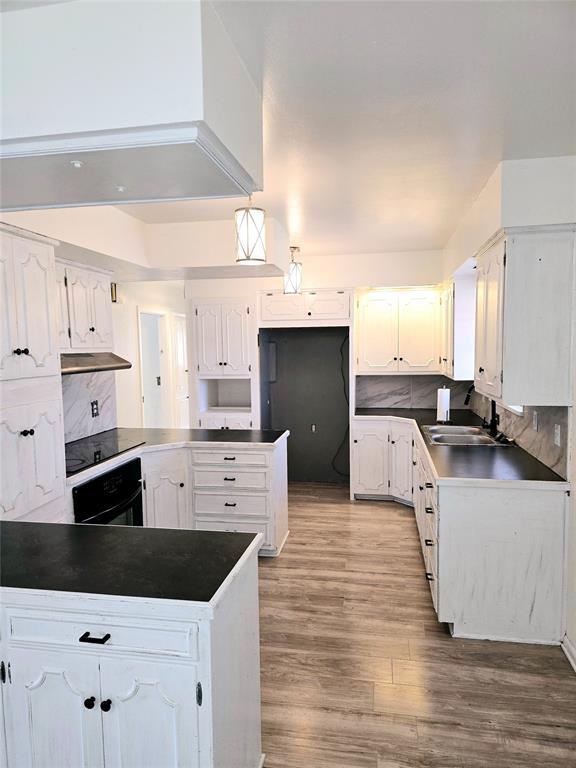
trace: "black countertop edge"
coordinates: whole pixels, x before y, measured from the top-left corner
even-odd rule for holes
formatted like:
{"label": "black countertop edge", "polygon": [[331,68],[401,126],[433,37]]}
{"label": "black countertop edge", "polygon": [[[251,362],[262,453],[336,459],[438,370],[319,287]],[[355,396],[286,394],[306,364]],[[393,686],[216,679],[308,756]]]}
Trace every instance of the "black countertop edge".
{"label": "black countertop edge", "polygon": [[257,534],[178,530],[116,526],[5,521],[0,523],[0,587],[87,594],[99,596],[171,600],[209,604],[256,538]]}
{"label": "black countertop edge", "polygon": [[[569,482],[519,446],[463,446],[429,445],[426,441],[426,448],[434,465],[438,479],[539,482],[555,482],[565,484]],[[414,420],[422,433],[422,426],[436,424],[436,409],[374,408],[357,408],[354,415],[365,417],[395,417]],[[483,419],[468,409],[453,409],[450,424],[465,426],[483,426]]]}

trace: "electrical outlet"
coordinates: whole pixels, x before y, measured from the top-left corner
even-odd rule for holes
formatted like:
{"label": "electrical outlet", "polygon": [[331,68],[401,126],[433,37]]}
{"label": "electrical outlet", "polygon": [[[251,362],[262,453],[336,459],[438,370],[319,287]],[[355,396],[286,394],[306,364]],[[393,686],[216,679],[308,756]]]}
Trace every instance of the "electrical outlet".
{"label": "electrical outlet", "polygon": [[314,433],[317,431],[317,427],[315,423],[314,423],[312,424],[311,425],[311,432]]}
{"label": "electrical outlet", "polygon": [[95,418],[99,416],[99,407],[98,400],[94,400],[96,401],[91,401],[91,414],[92,418]]}
{"label": "electrical outlet", "polygon": [[554,428],[554,444],[557,446],[561,446],[561,425],[555,423]]}
{"label": "electrical outlet", "polygon": [[536,410],[534,410],[532,416],[532,427],[534,431],[538,431],[538,414]]}

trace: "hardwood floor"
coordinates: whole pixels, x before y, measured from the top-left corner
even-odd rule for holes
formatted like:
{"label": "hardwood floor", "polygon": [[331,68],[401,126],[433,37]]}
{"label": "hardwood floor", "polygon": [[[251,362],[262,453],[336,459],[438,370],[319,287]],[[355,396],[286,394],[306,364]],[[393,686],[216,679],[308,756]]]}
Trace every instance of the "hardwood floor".
{"label": "hardwood floor", "polygon": [[290,487],[290,537],[279,559],[260,558],[263,747],[267,755],[265,768],[561,768],[576,767],[576,678],[560,648],[453,639],[436,620],[424,571],[412,509],[393,503],[349,502],[346,488],[301,484]]}

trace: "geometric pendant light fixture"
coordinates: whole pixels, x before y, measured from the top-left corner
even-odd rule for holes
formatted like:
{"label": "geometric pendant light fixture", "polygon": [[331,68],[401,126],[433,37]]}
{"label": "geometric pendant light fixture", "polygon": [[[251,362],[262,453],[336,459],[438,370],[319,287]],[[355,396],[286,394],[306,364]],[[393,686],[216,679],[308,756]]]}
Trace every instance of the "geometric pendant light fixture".
{"label": "geometric pendant light fixture", "polygon": [[284,294],[298,294],[301,292],[302,276],[302,263],[295,261],[295,255],[300,252],[300,248],[295,246],[290,246],[291,257],[291,261],[289,265],[288,273],[284,277]]}
{"label": "geometric pendant light fixture", "polygon": [[240,264],[262,264],[266,262],[265,227],[265,211],[260,208],[252,207],[250,195],[248,206],[235,210],[236,258],[236,262]]}

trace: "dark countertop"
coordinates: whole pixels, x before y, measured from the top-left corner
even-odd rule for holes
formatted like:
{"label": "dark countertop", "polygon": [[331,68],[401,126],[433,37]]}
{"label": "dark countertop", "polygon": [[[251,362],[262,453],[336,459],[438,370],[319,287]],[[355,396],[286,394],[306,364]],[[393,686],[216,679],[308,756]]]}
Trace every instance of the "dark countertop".
{"label": "dark countertop", "polygon": [[256,534],[193,531],[102,525],[55,524],[5,521],[0,524],[0,586],[9,587],[160,599],[209,602],[254,539]]}
{"label": "dark countertop", "polygon": [[[426,441],[426,447],[434,464],[438,478],[474,479],[520,481],[566,482],[563,478],[518,446],[463,446],[429,445]],[[362,408],[356,408],[355,416],[393,416],[415,420],[419,427],[436,424],[436,409]],[[468,409],[451,410],[451,424],[466,426],[482,426],[483,420]]]}
{"label": "dark countertop", "polygon": [[67,478],[141,445],[156,446],[179,442],[234,443],[242,443],[272,445],[285,433],[278,431],[270,430],[167,429],[115,428],[65,444]]}

